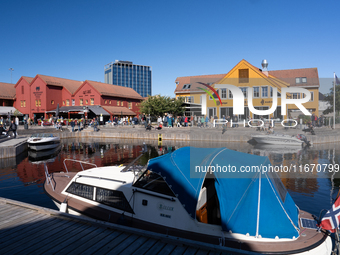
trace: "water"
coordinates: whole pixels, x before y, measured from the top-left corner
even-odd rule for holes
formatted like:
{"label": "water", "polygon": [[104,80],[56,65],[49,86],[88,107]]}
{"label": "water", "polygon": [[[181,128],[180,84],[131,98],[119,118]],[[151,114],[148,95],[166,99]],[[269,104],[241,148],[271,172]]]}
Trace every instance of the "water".
{"label": "water", "polygon": [[[128,140],[75,140],[69,139],[62,141],[61,147],[50,158],[41,160],[33,157],[39,156],[26,153],[21,155],[15,159],[0,160],[0,197],[7,198],[53,209],[57,209],[48,196],[44,193],[43,185],[45,178],[44,161],[48,168],[49,172],[56,172],[65,171],[64,159],[86,160],[99,166],[105,166],[127,164],[139,155],[143,147],[141,143],[132,143]],[[315,169],[311,174],[311,170],[307,173],[279,173],[283,183],[299,208],[316,215],[323,209],[329,209],[334,201],[339,189],[340,179],[340,174]],[[318,166],[335,166],[339,167],[340,157],[340,145],[333,144],[319,145],[303,150],[300,148],[269,148],[255,147],[249,144],[244,143],[214,144],[203,144],[197,143],[191,145],[202,147],[227,147],[231,149],[258,155],[268,156],[273,165],[296,166],[311,166],[312,163]],[[143,156],[141,160],[141,164],[146,164],[149,158],[155,157],[170,152],[188,144],[178,143],[160,146],[156,144],[148,144],[149,154]],[[68,171],[79,170],[78,165],[67,163]]]}

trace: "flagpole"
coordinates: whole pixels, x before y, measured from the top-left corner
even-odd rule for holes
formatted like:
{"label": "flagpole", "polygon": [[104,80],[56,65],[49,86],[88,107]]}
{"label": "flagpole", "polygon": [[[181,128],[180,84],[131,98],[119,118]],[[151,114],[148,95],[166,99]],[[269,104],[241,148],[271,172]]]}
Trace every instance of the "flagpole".
{"label": "flagpole", "polygon": [[335,72],[334,73],[334,82],[333,86],[334,84],[333,89],[333,129],[335,129],[335,87],[336,83]]}

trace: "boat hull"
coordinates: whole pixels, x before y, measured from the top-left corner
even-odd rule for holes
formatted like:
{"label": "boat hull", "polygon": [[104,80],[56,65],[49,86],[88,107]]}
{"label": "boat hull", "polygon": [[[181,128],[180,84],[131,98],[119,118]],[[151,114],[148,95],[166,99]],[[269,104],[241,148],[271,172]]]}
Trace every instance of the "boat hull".
{"label": "boat hull", "polygon": [[303,142],[303,141],[298,139],[294,137],[286,136],[280,136],[260,135],[252,136],[252,138],[258,143],[263,144],[282,145],[283,145],[302,146]]}
{"label": "boat hull", "polygon": [[[104,221],[123,225],[173,236],[218,245],[222,245],[229,248],[236,249],[239,253],[256,252],[263,254],[320,254],[330,254],[331,245],[329,238],[324,234],[311,229],[301,229],[302,235],[295,240],[279,241],[272,241],[252,240],[232,238],[228,237],[220,231],[214,235],[207,234],[204,230],[205,224],[201,223],[201,228],[200,232],[180,229],[162,225],[151,221],[145,221],[129,213],[120,212],[93,205],[90,200],[88,203],[83,199],[77,199],[74,197],[68,197],[61,193],[67,184],[77,173],[54,173],[52,179],[55,186],[55,191],[45,180],[44,188],[45,192],[50,196],[55,203],[61,205],[67,198],[67,210],[71,213],[81,214],[89,217]],[[312,219],[312,215],[306,212],[300,211],[300,215],[304,218],[308,218]],[[149,198],[145,198],[147,201]]]}

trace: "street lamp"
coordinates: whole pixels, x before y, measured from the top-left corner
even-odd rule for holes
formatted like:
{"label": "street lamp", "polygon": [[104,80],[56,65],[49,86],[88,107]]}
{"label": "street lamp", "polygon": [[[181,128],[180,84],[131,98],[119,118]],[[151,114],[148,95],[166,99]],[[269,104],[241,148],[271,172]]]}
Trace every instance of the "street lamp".
{"label": "street lamp", "polygon": [[11,84],[12,82],[12,71],[14,71],[14,69],[13,68],[9,68],[9,69],[11,72]]}

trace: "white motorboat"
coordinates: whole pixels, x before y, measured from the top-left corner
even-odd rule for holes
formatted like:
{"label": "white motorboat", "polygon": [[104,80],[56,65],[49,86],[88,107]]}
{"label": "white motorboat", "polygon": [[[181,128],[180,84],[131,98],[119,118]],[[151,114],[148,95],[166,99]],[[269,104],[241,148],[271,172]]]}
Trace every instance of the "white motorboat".
{"label": "white motorboat", "polygon": [[307,141],[307,139],[303,134],[299,134],[295,136],[279,134],[266,134],[264,135],[252,135],[252,137],[257,143],[264,144],[283,145],[293,145],[302,146],[305,142],[308,146],[309,145],[311,144]]}
{"label": "white motorboat", "polygon": [[60,145],[60,137],[50,133],[37,133],[39,134],[34,134],[27,140],[28,146],[29,149],[37,151],[44,150],[48,150],[56,148]]}
{"label": "white motorboat", "polygon": [[118,166],[96,167],[80,172],[68,172],[66,161],[64,161],[66,172],[49,174],[46,168],[45,191],[64,212],[77,213],[101,220],[169,235],[224,246],[227,251],[248,254],[255,252],[261,254],[330,254],[332,246],[330,237],[325,233],[316,229],[316,223],[311,214],[301,210],[297,207],[276,173],[258,171],[242,173],[233,170],[244,168],[248,169],[270,165],[269,158],[235,151],[224,148],[201,148],[185,147],[165,155],[149,160],[147,167],[138,172],[129,166]]}

